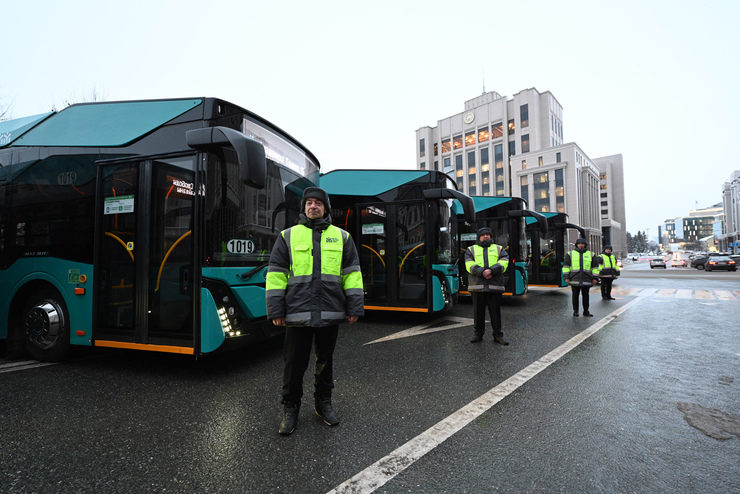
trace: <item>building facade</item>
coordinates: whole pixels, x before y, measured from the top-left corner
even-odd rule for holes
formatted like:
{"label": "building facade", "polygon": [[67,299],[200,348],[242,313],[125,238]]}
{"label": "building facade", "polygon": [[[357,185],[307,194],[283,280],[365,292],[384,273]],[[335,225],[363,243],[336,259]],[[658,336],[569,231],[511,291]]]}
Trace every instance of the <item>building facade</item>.
{"label": "building facade", "polygon": [[740,170],[736,170],[731,174],[730,181],[724,183],[722,187],[722,205],[724,217],[724,221],[722,233],[717,236],[719,247],[721,251],[728,251],[736,254],[740,252]]}
{"label": "building facade", "polygon": [[626,219],[624,185],[623,158],[620,154],[599,158],[595,158],[594,162],[599,170],[600,185],[599,196],[602,237],[604,245],[611,245],[616,256],[625,258],[627,254],[626,233]]}
{"label": "building facade", "polygon": [[[496,92],[488,92],[465,102],[463,112],[439,120],[435,127],[421,127],[416,132],[417,169],[442,170],[455,180],[459,189],[469,195],[522,197],[527,201],[529,209],[539,212],[562,212],[567,214],[570,222],[579,224],[586,230],[590,248],[595,251],[601,251],[603,229],[605,224],[613,246],[619,245],[620,252],[625,254],[623,182],[621,178],[621,154],[618,160],[620,171],[608,193],[621,204],[605,208],[609,212],[622,211],[622,216],[602,218],[600,205],[601,173],[594,160],[590,159],[576,143],[563,143],[563,108],[549,91],[541,93],[534,87],[520,91],[508,99]],[[573,244],[577,234],[571,230],[569,240]],[[609,163],[618,161],[614,157],[606,157]]]}

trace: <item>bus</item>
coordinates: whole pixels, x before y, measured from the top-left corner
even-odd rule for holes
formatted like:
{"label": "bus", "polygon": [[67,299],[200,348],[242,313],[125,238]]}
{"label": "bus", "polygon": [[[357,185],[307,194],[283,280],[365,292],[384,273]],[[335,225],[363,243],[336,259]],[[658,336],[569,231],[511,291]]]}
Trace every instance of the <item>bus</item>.
{"label": "bus", "polygon": [[474,209],[470,197],[458,191],[454,182],[446,174],[436,171],[408,170],[335,170],[321,176],[320,185],[330,194],[332,222],[351,233],[359,253],[365,293],[365,309],[371,311],[438,312],[452,307],[458,290],[457,241],[457,216],[454,212],[455,207],[461,208],[461,217],[470,222],[474,221]]}
{"label": "bus", "polygon": [[[529,281],[528,254],[525,233],[525,220],[530,220],[546,231],[547,227],[545,218],[541,214],[526,209],[526,200],[516,197],[506,197],[472,196],[475,209],[475,223],[468,226],[461,225],[459,229],[460,241],[460,251],[461,277],[460,281],[462,294],[469,295],[467,288],[468,273],[464,268],[464,255],[466,249],[477,241],[477,229],[485,226],[491,229],[493,242],[502,246],[506,249],[509,256],[509,265],[504,274],[506,282],[504,295],[513,296],[523,295],[528,291]],[[461,223],[465,221],[461,218]]]}
{"label": "bus", "polygon": [[564,287],[568,285],[562,274],[563,261],[568,248],[568,229],[574,229],[578,231],[580,237],[587,238],[583,227],[567,222],[567,213],[543,212],[542,215],[547,219],[547,228],[543,230],[540,224],[536,222],[531,218],[527,218],[526,234],[530,255],[528,266],[529,270],[530,286],[547,287]]}
{"label": "bus", "polygon": [[28,352],[35,360],[61,360],[72,346],[110,347],[192,355],[195,359],[224,347],[245,344],[273,336],[278,330],[266,321],[265,277],[270,250],[280,230],[297,222],[303,188],[318,183],[321,168],[315,156],[294,138],[256,114],[219,98],[189,98],[76,104],[59,111],[0,123],[0,339],[5,339],[10,354]]}

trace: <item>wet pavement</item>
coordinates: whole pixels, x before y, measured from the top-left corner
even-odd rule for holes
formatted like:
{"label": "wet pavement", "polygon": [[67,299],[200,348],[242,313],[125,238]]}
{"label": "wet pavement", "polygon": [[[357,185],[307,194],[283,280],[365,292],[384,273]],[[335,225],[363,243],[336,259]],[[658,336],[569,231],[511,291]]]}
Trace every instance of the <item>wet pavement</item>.
{"label": "wet pavement", "polygon": [[[343,422],[336,428],[326,427],[313,415],[309,369],[298,427],[291,437],[278,437],[281,354],[279,341],[197,362],[174,356],[98,349],[78,352],[68,362],[38,367],[0,362],[0,481],[3,492],[309,492],[345,491],[372,492],[740,492],[740,440],[734,428],[740,413],[740,274],[677,269],[655,272],[637,265],[626,268],[614,288],[615,301],[601,301],[596,287],[591,293],[593,318],[572,318],[569,289],[531,292],[523,297],[506,299],[502,312],[508,347],[494,344],[489,331],[482,343],[470,345],[472,307],[464,302],[444,316],[422,317],[394,314],[372,314],[356,325],[341,327],[336,356],[334,403]],[[557,358],[543,358],[596,325],[601,327]],[[477,402],[474,413],[462,409]],[[378,461],[383,469],[369,468]]]}

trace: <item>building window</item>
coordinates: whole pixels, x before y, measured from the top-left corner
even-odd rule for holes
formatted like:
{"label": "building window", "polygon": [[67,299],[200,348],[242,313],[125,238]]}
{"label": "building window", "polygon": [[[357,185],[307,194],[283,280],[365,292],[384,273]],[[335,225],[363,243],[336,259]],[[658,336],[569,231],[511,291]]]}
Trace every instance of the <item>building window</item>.
{"label": "building window", "polygon": [[520,182],[521,196],[527,204],[529,203],[528,186],[528,176],[524,175],[520,177]]}
{"label": "building window", "polygon": [[603,172],[600,175],[600,179],[602,180],[606,180],[607,176],[607,174]]}
{"label": "building window", "polygon": [[475,131],[470,131],[465,133],[465,145],[467,146],[471,146],[475,144],[476,140]]}
{"label": "building window", "polygon": [[421,162],[420,164],[420,168],[421,170],[425,170],[425,162]]}
{"label": "building window", "polygon": [[602,192],[601,194],[600,192],[600,197],[602,198],[606,198],[608,195],[608,193],[606,193]]}
{"label": "building window", "polygon": [[463,144],[462,139],[462,135],[458,135],[453,137],[453,149],[456,150],[462,148]]}
{"label": "building window", "polygon": [[503,136],[502,123],[503,122],[497,122],[499,123],[494,123],[492,126],[491,138],[494,139],[499,138]]}
{"label": "building window", "polygon": [[456,180],[459,189],[462,190],[464,186],[463,158],[462,154],[458,154],[454,156],[455,160]]}
{"label": "building window", "polygon": [[443,160],[443,171],[446,173],[453,171],[451,165],[451,161],[450,157],[445,157]]}
{"label": "building window", "polygon": [[476,172],[475,153],[475,151],[471,151],[467,153],[468,174],[472,176],[471,180],[474,180]]}
{"label": "building window", "polygon": [[438,162],[436,159],[434,162],[434,170],[439,170],[438,166]]}
{"label": "building window", "polygon": [[424,157],[425,155],[425,139],[421,138],[419,142],[419,149],[420,157]]}
{"label": "building window", "polygon": [[602,216],[608,216],[608,211],[602,209],[601,212]]}
{"label": "building window", "polygon": [[490,195],[490,184],[486,181],[484,180],[481,193],[484,195]]}
{"label": "building window", "polygon": [[522,170],[526,170],[526,166],[527,164],[526,160],[522,160],[521,164],[521,168]]}
{"label": "building window", "polygon": [[564,173],[563,169],[558,169],[554,171],[555,185],[555,203],[556,211],[560,213],[565,213],[564,192]]}
{"label": "building window", "polygon": [[511,135],[515,133],[515,123],[514,119],[510,119],[509,121],[508,119],[508,135]]}
{"label": "building window", "polygon": [[520,118],[521,126],[522,128],[527,127],[528,127],[528,104],[525,104],[520,106]]}
{"label": "building window", "polygon": [[442,145],[441,143],[442,151],[443,153],[447,153],[451,151],[451,143],[450,138],[447,138],[442,140]]}
{"label": "building window", "polygon": [[515,147],[515,141],[509,141],[509,154],[510,156],[514,156],[516,154]]}
{"label": "building window", "polygon": [[533,174],[534,202],[535,211],[540,212],[546,212],[550,211],[549,182],[548,172],[544,172]]}
{"label": "building window", "polygon": [[488,126],[477,129],[479,130],[478,131],[478,142],[482,143],[488,141],[490,136]]}
{"label": "building window", "polygon": [[561,152],[557,152],[556,155],[556,163],[560,163],[561,161]]}
{"label": "building window", "polygon": [[433,150],[434,156],[438,156],[438,144],[436,141],[433,145]]}
{"label": "building window", "polygon": [[539,157],[538,158],[538,166],[541,167],[543,166],[543,157],[541,156]]}
{"label": "building window", "polygon": [[527,153],[530,151],[529,136],[528,134],[521,136],[521,152],[523,153]]}
{"label": "building window", "polygon": [[488,172],[490,168],[489,157],[489,150],[486,146],[486,148],[482,148],[480,151],[480,156],[481,172]]}
{"label": "building window", "polygon": [[601,201],[601,206],[606,207],[608,206],[608,201]]}
{"label": "building window", "polygon": [[601,184],[600,187],[601,190],[605,190],[607,189],[607,185],[605,184]]}

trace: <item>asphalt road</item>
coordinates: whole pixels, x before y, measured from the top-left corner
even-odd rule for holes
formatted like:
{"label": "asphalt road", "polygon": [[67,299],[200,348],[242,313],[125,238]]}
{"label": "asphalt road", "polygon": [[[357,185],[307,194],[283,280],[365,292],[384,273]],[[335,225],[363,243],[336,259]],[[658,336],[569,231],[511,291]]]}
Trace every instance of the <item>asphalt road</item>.
{"label": "asphalt road", "polygon": [[290,437],[278,436],[281,353],[279,340],[197,362],[176,356],[98,349],[82,351],[61,364],[35,367],[0,360],[0,489],[4,492],[261,492],[535,492],[740,492],[740,337],[740,273],[701,273],[694,270],[647,270],[639,263],[627,267],[614,288],[615,301],[601,301],[596,288],[591,293],[593,319],[571,317],[569,289],[539,291],[504,302],[504,330],[510,346],[495,345],[488,332],[481,344],[471,345],[471,306],[462,302],[451,313],[433,318],[394,314],[371,314],[356,325],[342,327],[336,353],[334,402],[343,423],[329,429],[312,414],[310,369],[297,431]]}

